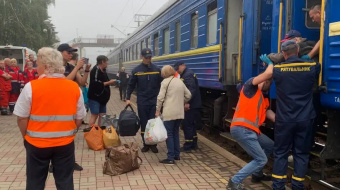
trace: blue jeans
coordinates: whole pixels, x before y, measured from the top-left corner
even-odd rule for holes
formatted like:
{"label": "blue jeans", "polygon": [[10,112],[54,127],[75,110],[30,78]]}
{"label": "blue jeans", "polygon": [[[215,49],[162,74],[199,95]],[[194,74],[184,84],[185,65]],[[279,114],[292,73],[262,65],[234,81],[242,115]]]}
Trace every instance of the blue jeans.
{"label": "blue jeans", "polygon": [[172,160],[176,159],[174,158],[179,158],[180,154],[180,146],[179,133],[179,129],[181,121],[181,119],[176,120],[164,121],[164,125],[167,131],[168,139],[167,137],[166,143],[168,151],[167,155],[167,159]]}
{"label": "blue jeans", "polygon": [[254,131],[245,127],[239,126],[233,126],[230,131],[232,136],[245,151],[254,159],[241,169],[231,180],[235,183],[241,183],[244,179],[252,174],[259,177],[263,176],[262,170],[268,160],[267,157],[273,153],[273,149],[274,143],[271,139],[262,133],[259,135]]}
{"label": "blue jeans", "polygon": [[91,112],[91,114],[93,114],[97,115],[102,113],[106,113],[106,105],[103,105],[98,102],[99,101],[88,99],[88,105]]}

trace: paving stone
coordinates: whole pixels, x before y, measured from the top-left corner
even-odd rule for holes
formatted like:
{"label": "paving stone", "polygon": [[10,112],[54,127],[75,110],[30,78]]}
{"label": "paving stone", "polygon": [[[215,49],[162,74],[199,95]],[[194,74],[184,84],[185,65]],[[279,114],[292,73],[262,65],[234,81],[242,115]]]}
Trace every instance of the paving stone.
{"label": "paving stone", "polygon": [[[158,144],[159,153],[155,154],[150,151],[146,153],[139,153],[143,161],[140,169],[118,176],[110,176],[102,174],[102,166],[105,160],[105,151],[95,151],[88,149],[86,142],[84,139],[82,129],[89,126],[83,125],[76,136],[75,141],[75,148],[76,162],[84,168],[82,172],[74,171],[74,187],[81,190],[86,189],[90,190],[94,189],[103,190],[111,189],[118,190],[143,190],[200,189],[224,189],[230,177],[236,173],[240,168],[234,158],[229,158],[220,153],[221,150],[215,150],[201,141],[199,141],[199,150],[193,151],[193,153],[181,153],[181,161],[176,161],[176,165],[172,166],[167,166],[159,163],[158,161],[166,158],[167,149],[165,142]],[[26,152],[23,145],[23,140],[18,129],[15,116],[0,116],[0,132],[1,136],[0,141],[0,190],[4,190],[11,189],[16,190],[25,189],[26,183]],[[125,108],[125,103],[119,99],[119,92],[117,88],[112,88],[111,98],[107,106],[107,113],[111,115],[119,115],[120,111]],[[249,179],[244,180],[247,188],[259,190],[271,189],[262,184],[252,184]],[[121,137],[122,143],[135,142],[142,146],[140,133],[134,137]],[[49,173],[46,182],[46,189],[56,190],[53,175]],[[132,102],[136,102],[136,97],[132,95]],[[132,103],[134,110],[137,110],[135,103]],[[88,122],[90,113],[84,121]],[[183,136],[181,131],[181,143],[183,143]]]}

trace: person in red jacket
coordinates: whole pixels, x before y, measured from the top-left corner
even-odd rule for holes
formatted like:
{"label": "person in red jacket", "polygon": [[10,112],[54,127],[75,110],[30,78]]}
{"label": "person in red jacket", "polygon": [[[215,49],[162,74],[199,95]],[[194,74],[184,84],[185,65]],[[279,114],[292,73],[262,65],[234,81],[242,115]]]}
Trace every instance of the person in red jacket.
{"label": "person in red jacket", "polygon": [[5,70],[5,62],[2,60],[0,60],[0,99],[1,115],[10,115],[8,111],[7,111],[9,100],[11,88],[11,77]]}
{"label": "person in red jacket", "polygon": [[23,76],[24,74],[24,84],[26,84],[31,81],[37,79],[38,79],[38,74],[36,70],[36,69],[33,68],[33,63],[29,61],[26,65],[27,65],[27,67],[24,71]]}
{"label": "person in red jacket", "polygon": [[9,100],[9,104],[10,112],[13,112],[15,104],[19,96],[20,92],[20,90],[23,84],[22,85],[21,81],[23,78],[19,68],[17,67],[17,63],[16,59],[11,59],[9,68],[8,66],[7,68],[7,72],[12,76],[11,81],[11,85],[12,87]]}

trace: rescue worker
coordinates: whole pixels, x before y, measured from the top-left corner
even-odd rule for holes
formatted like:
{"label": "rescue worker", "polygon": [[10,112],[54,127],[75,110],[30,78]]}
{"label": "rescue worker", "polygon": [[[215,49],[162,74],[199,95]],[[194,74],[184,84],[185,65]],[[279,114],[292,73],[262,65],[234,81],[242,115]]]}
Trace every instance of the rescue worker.
{"label": "rescue worker", "polygon": [[9,66],[10,67],[11,62],[10,64],[11,59],[7,58],[4,59],[5,64],[5,68],[7,71]]}
{"label": "rescue worker", "polygon": [[11,80],[12,76],[7,73],[5,69],[5,62],[2,60],[0,60],[0,103],[1,115],[10,115],[9,111],[8,113],[9,100],[11,89]]}
{"label": "rescue worker", "polygon": [[26,84],[31,81],[37,79],[38,79],[38,74],[36,70],[36,69],[33,68],[33,63],[29,61],[29,62],[26,63],[27,67],[24,71],[23,76],[24,74],[24,84]]}
{"label": "rescue worker", "polygon": [[7,72],[12,76],[11,81],[11,87],[12,87],[9,100],[9,106],[10,112],[12,112],[14,111],[14,107],[19,96],[22,85],[21,81],[23,78],[21,73],[19,69],[18,71],[17,63],[16,59],[11,59],[10,62],[10,64],[7,68]]}
{"label": "rescue worker", "polygon": [[154,153],[158,153],[157,145],[145,145],[144,134],[146,126],[148,120],[155,117],[156,109],[157,98],[162,80],[160,67],[159,68],[151,62],[152,55],[152,51],[148,48],[144,48],[141,53],[141,58],[143,62],[137,66],[133,69],[131,75],[131,79],[130,79],[127,87],[126,102],[127,105],[130,105],[130,101],[131,95],[137,84],[137,100],[138,114],[140,119],[141,127],[141,134],[143,142],[143,147],[141,150],[142,152],[146,152],[150,150]]}
{"label": "rescue worker", "polygon": [[197,134],[196,129],[199,124],[200,126],[200,118],[201,98],[200,91],[197,78],[193,71],[187,68],[183,62],[175,62],[174,69],[180,74],[180,78],[184,83],[191,93],[192,97],[188,104],[187,102],[184,107],[185,111],[185,116],[183,122],[182,120],[182,125],[185,139],[185,143],[181,149],[182,152],[186,152],[188,153],[198,148],[197,140]]}
{"label": "rescue worker", "polygon": [[73,190],[73,169],[75,161],[75,148],[74,141],[75,135],[80,126],[82,120],[86,114],[82,94],[78,84],[73,81],[65,79],[62,59],[62,55],[57,51],[51,48],[43,48],[38,51],[37,70],[39,79],[27,83],[21,93],[14,111],[14,114],[18,116],[18,125],[21,133],[24,139],[24,145],[26,149],[26,190],[44,190],[48,173],[49,163],[53,162],[53,174],[57,189],[66,190]]}
{"label": "rescue worker", "polygon": [[[285,185],[287,180],[288,154],[291,149],[293,153],[294,165],[294,172],[292,176],[292,189],[303,190],[304,186],[305,175],[308,167],[309,156],[309,152],[311,148],[311,144],[313,121],[316,115],[313,105],[313,85],[319,74],[320,70],[320,64],[310,60],[306,60],[298,58],[299,47],[294,40],[289,40],[281,44],[281,49],[286,61],[274,66],[273,70],[269,65],[266,71],[270,70],[259,82],[267,80],[273,76],[274,81],[276,85],[276,93],[277,97],[274,136],[274,149],[273,184],[273,189],[278,190],[285,189]],[[261,56],[261,60],[268,64],[272,64],[271,60],[266,56]]]}
{"label": "rescue worker", "polygon": [[270,79],[260,83],[261,76],[266,74],[264,73],[256,77],[250,79],[244,84],[240,94],[240,96],[230,128],[231,135],[248,154],[254,159],[245,166],[234,176],[230,179],[227,188],[231,190],[243,190],[242,181],[248,176],[252,175],[252,182],[256,183],[262,181],[271,181],[271,175],[264,174],[262,170],[266,164],[269,156],[273,153],[273,149],[274,143],[271,139],[261,132],[259,128],[264,122],[266,117],[274,122],[275,122],[275,114],[272,110],[268,110],[269,104],[268,98],[265,98],[262,92],[266,92],[269,90],[272,80]]}

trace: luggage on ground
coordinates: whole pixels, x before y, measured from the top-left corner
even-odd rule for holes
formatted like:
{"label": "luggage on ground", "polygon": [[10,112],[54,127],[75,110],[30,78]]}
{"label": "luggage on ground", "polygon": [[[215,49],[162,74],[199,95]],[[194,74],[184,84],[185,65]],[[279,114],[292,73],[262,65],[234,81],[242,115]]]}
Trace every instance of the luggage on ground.
{"label": "luggage on ground", "polygon": [[121,142],[117,133],[115,129],[112,126],[108,129],[103,130],[103,138],[104,146],[105,148],[109,148],[115,146],[120,146],[121,144]]}
{"label": "luggage on ground", "polygon": [[164,141],[168,138],[167,135],[167,131],[164,125],[162,119],[161,121],[160,117],[156,117],[158,118],[148,120],[148,122],[146,126],[145,132],[144,134],[145,144],[150,145],[158,144],[159,143]]}
{"label": "luggage on ground", "polygon": [[[142,162],[142,160],[138,155],[139,147],[137,143],[133,142],[127,144],[121,145],[123,146],[112,147],[106,150],[105,156],[105,160],[106,160],[103,166],[103,174],[105,174],[113,176],[118,175],[132,171],[139,168]],[[138,160],[140,160],[140,163],[138,163]]]}
{"label": "luggage on ground", "polygon": [[86,141],[89,148],[93,150],[103,150],[104,148],[103,136],[103,132],[101,128],[97,125],[93,125],[90,131],[84,133],[84,137]]}
{"label": "luggage on ground", "polygon": [[[132,105],[127,105],[124,110],[120,113],[118,122],[119,130],[119,132],[118,130],[120,136],[135,136],[138,131],[140,127],[140,122],[139,118],[131,106]],[[128,107],[130,107],[132,111],[127,110]]]}

